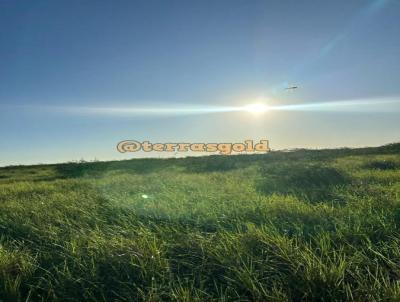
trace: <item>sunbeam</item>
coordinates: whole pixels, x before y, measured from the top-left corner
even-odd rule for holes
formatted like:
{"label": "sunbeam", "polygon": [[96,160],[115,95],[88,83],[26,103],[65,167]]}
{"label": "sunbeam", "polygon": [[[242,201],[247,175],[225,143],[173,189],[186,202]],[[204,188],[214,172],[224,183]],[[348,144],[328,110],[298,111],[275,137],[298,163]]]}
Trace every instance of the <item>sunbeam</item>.
{"label": "sunbeam", "polygon": [[400,112],[400,98],[398,97],[396,98],[384,98],[362,99],[357,99],[323,102],[297,104],[270,106],[268,110],[283,111],[323,111],[346,112]]}
{"label": "sunbeam", "polygon": [[77,115],[119,116],[148,116],[161,115],[165,116],[210,114],[217,113],[242,112],[256,114],[264,114],[273,111],[294,111],[347,112],[400,112],[400,97],[386,97],[384,98],[360,99],[341,100],[325,102],[316,102],[280,105],[270,105],[263,103],[257,103],[240,106],[211,106],[179,105],[164,107],[159,105],[151,107],[143,107],[139,106],[133,107],[92,107],[86,106],[82,107],[78,106],[66,107],[46,107],[45,109],[54,112]]}

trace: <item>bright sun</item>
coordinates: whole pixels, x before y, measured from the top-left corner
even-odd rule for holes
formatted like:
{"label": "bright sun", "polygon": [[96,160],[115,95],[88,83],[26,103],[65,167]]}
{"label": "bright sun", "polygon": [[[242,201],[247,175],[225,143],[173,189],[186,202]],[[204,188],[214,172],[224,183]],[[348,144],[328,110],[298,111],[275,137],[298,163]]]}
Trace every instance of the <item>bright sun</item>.
{"label": "bright sun", "polygon": [[248,112],[256,114],[260,114],[265,112],[268,111],[268,106],[264,104],[260,103],[255,103],[257,104],[252,104],[244,106],[243,109]]}

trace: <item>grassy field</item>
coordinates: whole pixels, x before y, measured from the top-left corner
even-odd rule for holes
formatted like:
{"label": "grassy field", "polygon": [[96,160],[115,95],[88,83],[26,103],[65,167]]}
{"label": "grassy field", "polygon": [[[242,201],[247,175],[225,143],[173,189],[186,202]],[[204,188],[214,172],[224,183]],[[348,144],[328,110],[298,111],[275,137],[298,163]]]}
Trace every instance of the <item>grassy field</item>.
{"label": "grassy field", "polygon": [[348,301],[400,301],[400,143],[377,148],[279,152],[260,155],[219,156],[175,159],[145,159],[125,161],[10,167],[0,168],[0,301]]}

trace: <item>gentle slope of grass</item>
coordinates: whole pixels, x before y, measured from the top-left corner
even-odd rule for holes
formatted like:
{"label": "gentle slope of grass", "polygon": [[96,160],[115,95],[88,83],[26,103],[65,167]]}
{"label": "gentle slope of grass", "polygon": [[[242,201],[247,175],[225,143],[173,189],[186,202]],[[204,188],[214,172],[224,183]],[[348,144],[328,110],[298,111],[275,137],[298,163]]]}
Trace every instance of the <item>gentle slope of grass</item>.
{"label": "gentle slope of grass", "polygon": [[317,301],[399,301],[400,294],[400,143],[377,148],[279,152],[262,155],[223,156],[177,159],[145,159],[115,162],[79,163],[0,168],[0,300],[5,301]]}

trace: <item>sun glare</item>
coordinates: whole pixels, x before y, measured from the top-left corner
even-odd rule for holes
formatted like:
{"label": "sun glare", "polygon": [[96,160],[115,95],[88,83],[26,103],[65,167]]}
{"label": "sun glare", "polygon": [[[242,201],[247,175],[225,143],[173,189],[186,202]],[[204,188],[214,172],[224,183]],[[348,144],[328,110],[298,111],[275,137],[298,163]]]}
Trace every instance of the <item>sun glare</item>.
{"label": "sun glare", "polygon": [[251,104],[246,106],[245,105],[243,109],[248,112],[256,114],[266,113],[264,112],[268,111],[268,106],[264,104],[260,103],[255,103],[257,104]]}

